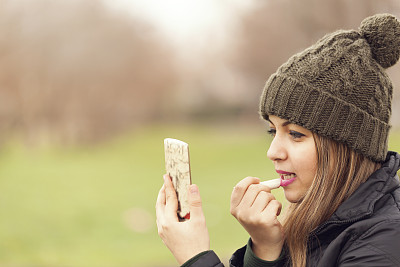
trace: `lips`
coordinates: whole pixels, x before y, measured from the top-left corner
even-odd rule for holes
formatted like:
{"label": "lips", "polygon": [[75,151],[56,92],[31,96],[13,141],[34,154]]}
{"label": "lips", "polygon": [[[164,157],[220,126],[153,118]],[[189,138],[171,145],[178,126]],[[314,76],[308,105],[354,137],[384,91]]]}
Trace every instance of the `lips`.
{"label": "lips", "polygon": [[295,173],[288,172],[280,170],[276,170],[277,173],[282,175],[280,176],[281,180],[281,186],[285,187],[294,182],[297,177]]}

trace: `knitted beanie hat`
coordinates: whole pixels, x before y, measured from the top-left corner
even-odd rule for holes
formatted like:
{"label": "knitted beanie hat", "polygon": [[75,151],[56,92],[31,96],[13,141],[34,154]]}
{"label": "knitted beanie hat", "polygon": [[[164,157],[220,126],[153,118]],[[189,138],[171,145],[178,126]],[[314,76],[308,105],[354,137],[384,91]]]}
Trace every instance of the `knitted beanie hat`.
{"label": "knitted beanie hat", "polygon": [[389,14],[379,14],[367,18],[362,21],[359,31],[351,30],[340,30],[325,36],[314,45],[292,57],[273,74],[267,81],[261,98],[260,115],[267,120],[269,115],[274,115],[310,130],[318,134],[346,144],[351,148],[376,162],[381,162],[385,160],[387,152],[388,133],[390,128],[389,119],[391,114],[392,84],[384,69],[393,65],[398,61],[400,54],[400,22],[393,16]]}

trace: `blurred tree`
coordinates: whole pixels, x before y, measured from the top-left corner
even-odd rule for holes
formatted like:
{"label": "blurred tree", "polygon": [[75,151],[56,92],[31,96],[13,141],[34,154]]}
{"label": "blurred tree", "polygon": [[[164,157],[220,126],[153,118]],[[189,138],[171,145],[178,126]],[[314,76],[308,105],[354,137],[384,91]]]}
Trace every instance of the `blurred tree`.
{"label": "blurred tree", "polygon": [[177,76],[171,51],[167,44],[156,34],[155,30],[144,22],[127,15],[114,13],[101,4],[101,1],[55,1],[51,0],[17,1],[8,0],[1,2],[0,9],[0,94],[0,123],[2,132],[21,132],[30,140],[37,142],[40,138],[49,138],[64,142],[92,141],[134,126],[157,115],[167,90],[176,84]]}

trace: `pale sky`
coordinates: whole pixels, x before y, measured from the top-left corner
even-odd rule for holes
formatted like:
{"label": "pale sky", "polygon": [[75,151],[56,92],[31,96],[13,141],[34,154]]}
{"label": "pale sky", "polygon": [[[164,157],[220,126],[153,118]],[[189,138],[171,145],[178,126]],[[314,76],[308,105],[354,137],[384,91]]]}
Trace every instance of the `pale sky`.
{"label": "pale sky", "polygon": [[252,6],[253,1],[229,0],[103,0],[112,7],[122,12],[125,12],[144,17],[156,25],[171,38],[178,43],[184,41],[191,40],[195,41],[198,36],[205,32],[218,32],[222,34],[235,22],[234,16],[240,11]]}

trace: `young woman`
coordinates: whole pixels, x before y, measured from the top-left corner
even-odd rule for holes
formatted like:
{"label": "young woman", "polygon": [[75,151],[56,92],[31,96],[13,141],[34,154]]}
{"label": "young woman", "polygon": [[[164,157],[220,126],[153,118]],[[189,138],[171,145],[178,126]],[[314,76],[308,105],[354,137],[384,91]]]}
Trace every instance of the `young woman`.
{"label": "young woman", "polygon": [[[261,98],[260,111],[262,117],[268,121],[273,139],[267,155],[273,162],[277,172],[280,176],[285,196],[289,203],[282,220],[278,220],[282,205],[276,200],[267,186],[261,184],[258,178],[248,177],[236,184],[231,197],[231,213],[242,225],[250,235],[248,244],[234,253],[230,261],[232,266],[400,266],[400,185],[397,173],[400,167],[400,155],[394,152],[388,152],[387,144],[393,87],[384,69],[396,64],[400,55],[400,23],[393,15],[380,14],[365,19],[361,24],[359,31],[338,31],[328,35],[306,50],[293,56],[272,75],[267,82]],[[164,175],[164,184],[158,196],[156,207],[159,235],[182,266],[223,266],[209,246],[209,238],[202,209],[199,191],[196,185],[190,186],[191,219],[185,222],[179,222],[176,215],[177,205],[176,196],[169,177]]]}

